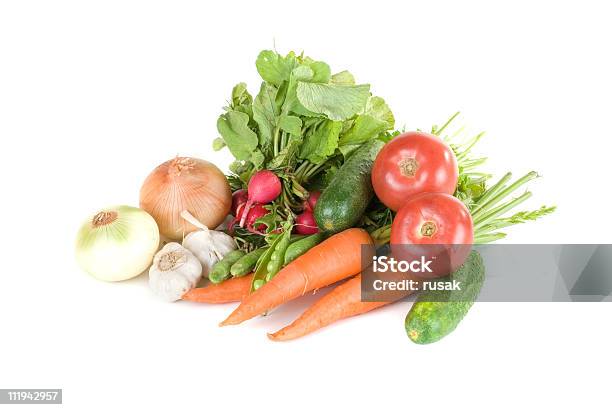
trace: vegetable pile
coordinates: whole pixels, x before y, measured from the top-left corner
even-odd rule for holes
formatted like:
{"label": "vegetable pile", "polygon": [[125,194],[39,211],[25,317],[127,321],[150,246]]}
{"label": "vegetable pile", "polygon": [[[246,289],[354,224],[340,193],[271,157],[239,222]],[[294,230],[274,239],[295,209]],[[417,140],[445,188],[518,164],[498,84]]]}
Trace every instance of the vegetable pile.
{"label": "vegetable pile", "polygon": [[[405,321],[408,338],[416,343],[430,343],[441,339],[455,329],[476,299],[485,276],[481,258],[470,245],[496,241],[506,236],[504,229],[554,212],[554,206],[508,214],[532,195],[529,191],[512,198],[513,193],[538,176],[533,171],[513,182],[510,172],[492,184],[490,175],[479,171],[486,158],[473,156],[473,149],[484,133],[464,140],[462,129],[448,135],[458,114],[429,132],[394,130],[395,118],[383,99],[371,94],[369,84],[358,84],[348,71],[333,72],[328,64],[292,52],[284,56],[268,50],[260,52],[255,64],[262,82],[254,98],[243,82],[236,85],[216,125],[220,136],[212,142],[215,150],[227,148],[235,158],[226,177],[212,163],[195,158],[177,157],[157,167],[142,184],[140,209],[127,207],[107,208],[89,219],[78,234],[77,253],[80,266],[97,278],[114,281],[132,278],[149,267],[150,285],[156,295],[167,301],[181,300],[204,303],[242,302],[220,325],[234,325],[265,314],[284,303],[327,286],[338,285],[286,327],[268,336],[274,341],[296,339],[339,320],[373,310],[392,302],[365,302],[361,300],[361,274],[364,245],[404,244],[441,246],[453,262],[447,271],[436,271],[432,277],[450,276],[473,280],[462,296],[446,292],[434,298],[422,294],[413,305]],[[161,236],[170,242],[157,252]]]}

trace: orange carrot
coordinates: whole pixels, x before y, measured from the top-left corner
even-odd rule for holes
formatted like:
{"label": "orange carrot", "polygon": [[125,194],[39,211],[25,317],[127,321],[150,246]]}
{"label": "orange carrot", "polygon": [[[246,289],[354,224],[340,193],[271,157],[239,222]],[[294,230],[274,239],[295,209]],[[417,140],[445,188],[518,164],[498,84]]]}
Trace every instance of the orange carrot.
{"label": "orange carrot", "polygon": [[330,324],[345,318],[362,314],[391,303],[408,295],[413,292],[405,291],[399,291],[393,295],[393,301],[371,302],[361,302],[361,273],[355,277],[337,287],[318,301],[305,311],[302,315],[289,325],[273,334],[268,334],[269,338],[274,341],[286,341],[298,338],[320,329]]}
{"label": "orange carrot", "polygon": [[182,297],[183,300],[202,303],[220,304],[234,302],[240,302],[243,298],[249,294],[253,274],[251,274],[243,277],[233,278],[216,285],[212,284],[202,288],[196,288],[189,291],[184,295]]}
{"label": "orange carrot", "polygon": [[382,306],[390,302],[361,302],[361,274],[357,276],[342,284],[337,287],[309,308],[297,319],[291,324],[273,334],[267,335],[271,340],[278,341],[283,341],[295,339],[315,331],[332,323],[341,319],[364,313]]}
{"label": "orange carrot", "polygon": [[352,276],[361,271],[361,245],[372,245],[373,241],[365,230],[353,228],[336,234],[314,247],[282,269],[273,279],[245,298],[242,302],[221,325],[235,325],[259,315],[288,301],[301,296],[310,291],[318,289]]}

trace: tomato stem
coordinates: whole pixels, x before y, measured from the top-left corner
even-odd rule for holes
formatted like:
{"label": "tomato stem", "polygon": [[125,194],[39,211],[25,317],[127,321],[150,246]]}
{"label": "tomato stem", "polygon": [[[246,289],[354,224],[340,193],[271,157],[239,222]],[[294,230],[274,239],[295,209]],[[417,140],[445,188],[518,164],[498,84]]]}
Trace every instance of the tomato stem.
{"label": "tomato stem", "polygon": [[434,222],[430,221],[426,221],[421,227],[421,231],[420,229],[421,235],[422,235],[429,238],[433,237],[437,231],[437,226]]}
{"label": "tomato stem", "polygon": [[400,169],[400,173],[404,176],[409,177],[413,177],[415,176],[418,169],[419,169],[419,165],[415,158],[409,157],[411,158],[406,158],[401,160],[398,165]]}

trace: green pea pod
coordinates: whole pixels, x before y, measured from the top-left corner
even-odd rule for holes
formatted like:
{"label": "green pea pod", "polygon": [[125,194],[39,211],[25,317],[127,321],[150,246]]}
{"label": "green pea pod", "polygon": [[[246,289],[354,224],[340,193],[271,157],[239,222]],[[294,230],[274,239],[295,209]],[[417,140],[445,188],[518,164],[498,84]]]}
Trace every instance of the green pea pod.
{"label": "green pea pod", "polygon": [[254,267],[255,267],[258,260],[264,253],[269,247],[263,247],[255,250],[243,256],[230,267],[230,272],[233,277],[241,277],[253,271]]}
{"label": "green pea pod", "polygon": [[[244,276],[251,272],[256,268],[257,262],[264,254],[270,247],[266,245],[265,247],[259,248],[245,255],[239,260],[230,267],[230,272],[233,277],[239,277]],[[307,237],[303,235],[291,235],[290,243],[302,240]]]}
{"label": "green pea pod", "polygon": [[274,251],[275,247],[280,241],[285,234],[277,234],[271,242],[270,245],[259,258],[256,264],[252,283],[250,292],[253,292],[263,285],[265,281],[267,273],[267,266],[269,262]]}
{"label": "green pea pod", "polygon": [[290,243],[294,243],[295,242],[303,239],[308,237],[308,235],[294,234],[292,234],[290,239]]}
{"label": "green pea pod", "polygon": [[265,281],[260,279],[258,279],[253,282],[253,291],[255,291],[265,284]]}
{"label": "green pea pod", "polygon": [[270,261],[268,262],[267,267],[266,282],[271,280],[281,268],[283,264],[285,253],[290,244],[290,234],[283,234],[282,238],[276,245],[273,252],[270,257]]}
{"label": "green pea pod", "polygon": [[215,264],[209,274],[209,280],[214,283],[220,283],[229,278],[230,276],[230,270],[231,266],[244,256],[245,252],[241,250],[235,250],[230,252],[220,261]]}
{"label": "green pea pod", "polygon": [[318,244],[324,240],[325,236],[322,232],[316,234],[310,235],[303,238],[290,244],[285,253],[284,258],[284,265],[286,265],[305,253],[310,249]]}

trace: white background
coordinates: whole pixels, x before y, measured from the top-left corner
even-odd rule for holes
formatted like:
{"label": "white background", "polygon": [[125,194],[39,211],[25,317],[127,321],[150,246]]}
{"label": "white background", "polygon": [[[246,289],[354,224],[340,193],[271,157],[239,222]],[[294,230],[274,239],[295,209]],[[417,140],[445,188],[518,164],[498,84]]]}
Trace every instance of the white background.
{"label": "white background", "polygon": [[612,34],[606,2],[448,2],[328,1],[291,2],[23,1],[0,2],[0,125],[2,185],[2,234],[0,302],[0,388],[63,388],[66,408],[291,408],[295,407],[524,408],[563,406],[593,407],[609,401],[609,380],[602,371],[610,368],[610,304],[477,304],[456,332],[439,343],[425,347],[412,344],[405,335],[402,322],[410,305],[403,303],[339,323],[294,343],[274,344],[264,336],[291,321],[311,300],[299,300],[267,317],[233,328],[216,327],[233,306],[196,306],[184,303],[166,304],[151,297],[145,275],[128,283],[109,284],[96,281],[77,269],[73,253],[74,236],[81,221],[101,207],[121,203],[137,205],[140,184],[153,167],[177,154],[203,157],[226,169],[230,154],[211,152],[216,120],[235,82],[246,81],[253,93],[259,86],[254,61],[260,49],[297,50],[329,63],[336,70],[348,69],[390,103],[400,126],[426,128],[459,110],[472,129],[489,131],[479,150],[489,156],[492,172],[538,170],[544,177],[531,186],[535,194],[529,205],[558,204],[556,215],[511,230],[510,240],[517,243],[610,242],[610,114],[612,89],[609,44]]}

